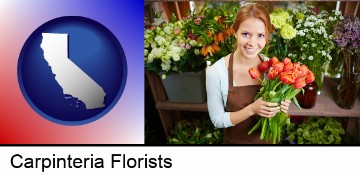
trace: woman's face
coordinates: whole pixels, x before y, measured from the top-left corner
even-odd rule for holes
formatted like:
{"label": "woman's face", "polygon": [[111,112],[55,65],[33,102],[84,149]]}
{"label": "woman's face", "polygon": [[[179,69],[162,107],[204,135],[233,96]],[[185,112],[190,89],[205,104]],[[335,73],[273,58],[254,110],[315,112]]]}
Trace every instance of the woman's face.
{"label": "woman's face", "polygon": [[238,30],[236,31],[235,36],[237,39],[237,49],[240,53],[240,54],[246,58],[255,58],[264,47],[266,43],[265,26],[265,24],[259,19],[251,17],[247,19],[241,23]]}

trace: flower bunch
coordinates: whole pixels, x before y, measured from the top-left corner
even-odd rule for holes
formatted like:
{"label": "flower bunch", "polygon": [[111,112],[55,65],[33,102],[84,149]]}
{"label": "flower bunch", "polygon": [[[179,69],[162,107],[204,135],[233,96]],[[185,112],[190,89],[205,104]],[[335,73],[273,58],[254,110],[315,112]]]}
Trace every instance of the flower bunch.
{"label": "flower bunch", "polygon": [[[292,100],[297,107],[301,109],[295,97],[302,89],[305,85],[314,81],[316,76],[310,71],[306,65],[302,65],[299,63],[294,63],[288,58],[283,59],[283,62],[279,61],[277,57],[272,57],[269,61],[265,61],[259,64],[257,68],[250,68],[248,72],[253,79],[259,79],[262,86],[260,90],[254,99],[256,100],[261,97],[264,101],[280,103],[281,101],[288,100]],[[261,117],[251,130],[247,133],[250,134],[257,129],[261,127],[261,132],[260,139],[272,140],[273,144],[280,141],[281,128],[287,124],[290,124],[290,119],[286,113],[279,111],[274,117],[270,118]],[[267,73],[267,77],[262,81],[259,77],[260,77],[260,72]]]}
{"label": "flower bunch", "polygon": [[197,42],[197,46],[200,51],[200,56],[212,62],[216,61],[222,57],[232,52],[232,47],[236,41],[233,35],[232,26],[236,13],[238,9],[238,5],[232,5],[228,3],[225,3],[218,6],[204,6],[200,12],[196,14],[193,11],[192,15],[187,18],[187,21],[184,26],[184,30],[185,30],[188,38]]}
{"label": "flower bunch", "polygon": [[344,65],[340,84],[338,88],[337,105],[343,108],[351,109],[356,100],[358,91],[360,84],[359,82],[360,78],[360,48],[359,50],[360,42],[360,22],[358,17],[350,16],[345,16],[345,19],[337,24],[333,32],[334,40],[343,53],[343,61]]}
{"label": "flower bunch", "polygon": [[271,24],[274,26],[275,30],[272,34],[272,38],[270,43],[266,48],[265,54],[268,55],[275,55],[280,58],[284,58],[287,56],[288,52],[289,44],[289,40],[295,37],[297,32],[294,28],[292,24],[292,19],[289,13],[289,12],[279,8],[279,9],[274,10],[270,15]]}
{"label": "flower bunch", "polygon": [[301,10],[296,9],[292,11],[293,21],[297,33],[296,37],[292,39],[290,43],[291,47],[289,50],[288,56],[292,57],[295,61],[300,62],[304,64],[309,65],[309,69],[313,71],[316,76],[319,77],[316,82],[321,90],[322,84],[322,77],[324,70],[324,65],[328,63],[332,60],[331,52],[333,51],[335,47],[332,38],[331,32],[334,24],[338,21],[342,19],[341,13],[333,11],[330,15],[327,11],[322,11],[317,14],[314,11],[314,7],[308,4],[305,9]]}
{"label": "flower bunch", "polygon": [[346,49],[350,54],[359,54],[360,52],[360,21],[358,17],[354,16],[345,16],[344,20],[340,21],[335,27],[333,33],[333,38],[336,43],[342,50]]}
{"label": "flower bunch", "polygon": [[144,52],[145,68],[158,74],[162,74],[164,79],[169,74],[173,73],[190,72],[197,72],[205,69],[207,61],[215,62],[222,57],[232,52],[233,45],[236,41],[234,36],[232,34],[232,24],[239,6],[237,3],[223,3],[217,6],[212,6],[208,8],[204,8],[198,13],[193,12],[185,19],[176,21],[176,18],[172,17],[171,22],[166,23],[162,20],[158,23],[153,23],[152,25],[145,19],[144,23],[145,27],[144,34]]}
{"label": "flower bunch", "polygon": [[177,63],[182,55],[184,55],[185,51],[185,47],[181,47],[185,42],[184,32],[181,32],[182,26],[181,21],[174,23],[164,23],[149,30],[145,30],[144,39],[144,43],[145,67],[149,69],[156,72],[163,72],[166,76],[166,74],[177,70]]}

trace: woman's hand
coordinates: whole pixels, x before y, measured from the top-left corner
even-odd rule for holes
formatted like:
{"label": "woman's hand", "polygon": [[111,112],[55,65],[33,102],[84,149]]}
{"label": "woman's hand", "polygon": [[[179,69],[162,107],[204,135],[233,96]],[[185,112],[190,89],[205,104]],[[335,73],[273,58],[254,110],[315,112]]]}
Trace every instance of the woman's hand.
{"label": "woman's hand", "polygon": [[[261,97],[260,98],[251,104],[251,108],[254,114],[256,114],[260,116],[270,118],[274,116],[275,116],[276,113],[279,112],[280,108],[277,103],[274,103],[263,101]],[[289,105],[288,103],[284,103],[284,108],[287,111]],[[283,104],[282,102],[281,104]],[[287,108],[286,106],[287,104]]]}
{"label": "woman's hand", "polygon": [[288,109],[291,102],[291,100],[284,100],[286,101],[281,101],[281,107],[280,105],[281,110],[285,113],[288,113]]}

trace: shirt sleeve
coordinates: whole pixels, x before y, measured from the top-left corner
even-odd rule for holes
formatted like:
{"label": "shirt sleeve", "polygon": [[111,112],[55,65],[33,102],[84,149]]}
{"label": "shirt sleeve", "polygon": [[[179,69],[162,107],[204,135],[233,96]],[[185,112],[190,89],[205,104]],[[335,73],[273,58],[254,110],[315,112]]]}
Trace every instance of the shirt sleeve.
{"label": "shirt sleeve", "polygon": [[222,95],[221,84],[221,78],[223,78],[219,72],[215,72],[218,70],[214,68],[216,67],[211,67],[206,70],[206,81],[207,101],[208,109],[211,121],[216,128],[226,128],[231,126],[235,126],[231,123],[230,118],[230,112],[225,112],[224,107],[225,109],[225,106]]}

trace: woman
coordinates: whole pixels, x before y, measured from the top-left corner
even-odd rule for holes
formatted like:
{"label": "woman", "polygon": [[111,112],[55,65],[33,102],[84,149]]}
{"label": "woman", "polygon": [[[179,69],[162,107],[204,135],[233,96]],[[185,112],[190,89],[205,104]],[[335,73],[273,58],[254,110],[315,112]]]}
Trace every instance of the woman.
{"label": "woman", "polygon": [[[219,60],[207,69],[206,74],[206,84],[208,103],[208,109],[211,120],[215,127],[220,128],[225,128],[224,144],[258,144],[267,142],[260,140],[260,131],[247,135],[248,131],[254,126],[257,121],[254,115],[271,118],[281,109],[286,114],[291,100],[281,102],[280,106],[276,103],[265,102],[260,98],[254,102],[254,98],[261,87],[260,82],[256,79],[251,79],[248,73],[249,68],[255,67],[263,61],[269,59],[259,54],[268,42],[269,36],[273,29],[271,24],[269,15],[263,6],[256,4],[249,4],[240,8],[233,25],[234,34],[237,40],[235,51]],[[264,78],[263,74],[260,78]]]}

